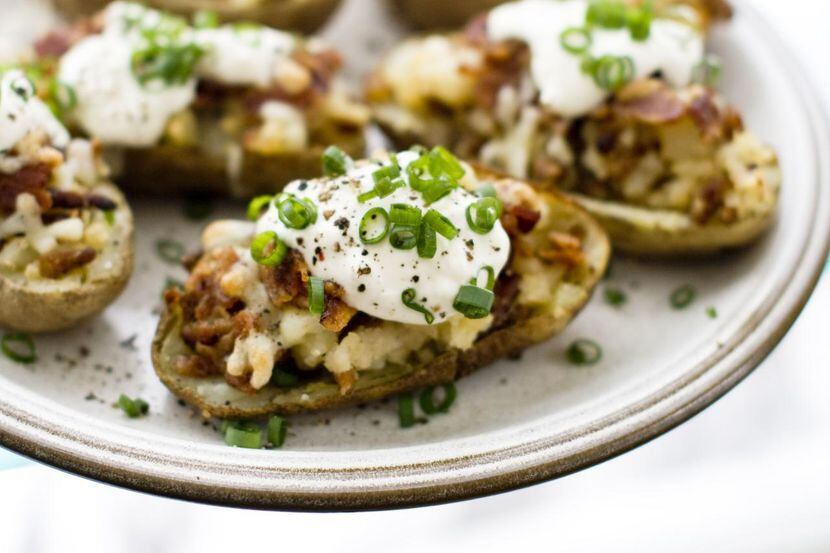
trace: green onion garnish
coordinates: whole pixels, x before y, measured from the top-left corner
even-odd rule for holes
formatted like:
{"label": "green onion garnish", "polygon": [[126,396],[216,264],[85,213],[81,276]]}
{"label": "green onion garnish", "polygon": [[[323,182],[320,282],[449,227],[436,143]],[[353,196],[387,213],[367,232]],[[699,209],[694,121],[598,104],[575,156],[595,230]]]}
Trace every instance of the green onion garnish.
{"label": "green onion garnish", "polygon": [[366,244],[375,244],[381,242],[387,235],[390,226],[389,217],[385,209],[378,206],[367,211],[362,218],[359,227],[359,236],[361,241]]}
{"label": "green onion garnish", "polygon": [[625,56],[620,57],[611,55],[606,55],[592,62],[591,74],[595,83],[604,90],[613,92],[630,82],[634,75],[634,63],[631,57]]}
{"label": "green onion garnish", "polygon": [[484,197],[470,204],[466,210],[466,218],[470,229],[479,234],[487,234],[492,230],[501,214],[501,203],[498,199],[491,197]]}
{"label": "green onion garnish", "polygon": [[596,342],[586,339],[578,339],[571,344],[566,351],[566,358],[572,363],[578,365],[592,365],[597,363],[602,357],[602,349]]}
{"label": "green onion garnish", "polygon": [[416,247],[418,238],[419,231],[418,227],[407,225],[393,225],[390,230],[389,237],[390,244],[393,248],[405,250],[408,250]]}
{"label": "green onion garnish", "polygon": [[581,54],[587,51],[591,47],[592,39],[590,32],[586,29],[578,27],[569,27],[560,34],[560,42],[563,48],[568,52],[574,54]]}
{"label": "green onion garnish", "polygon": [[215,11],[203,10],[199,10],[194,14],[193,21],[194,27],[201,29],[213,29],[219,27],[219,19],[218,15]]}
{"label": "green onion garnish", "polygon": [[716,308],[712,306],[711,306],[707,308],[706,312],[708,317],[712,319],[713,319],[717,318],[718,314]]}
{"label": "green onion garnish", "polygon": [[308,301],[310,314],[319,315],[323,313],[325,305],[325,281],[321,278],[313,276],[309,277],[308,290]]}
{"label": "green onion garnish", "polygon": [[495,284],[495,272],[493,267],[488,265],[483,267],[475,279],[474,277],[470,283],[472,285],[478,286],[478,280],[482,271],[486,272],[486,277],[485,286],[483,286],[486,290],[493,291]]}
{"label": "green onion garnish", "polygon": [[429,166],[430,172],[435,178],[444,175],[449,176],[452,180],[457,180],[463,177],[465,171],[456,157],[443,147],[437,145],[429,152]]}
{"label": "green onion garnish", "polygon": [[298,199],[291,195],[285,195],[277,204],[278,217],[288,228],[301,230],[316,222],[317,216],[317,211],[316,207],[312,201],[308,199]]}
{"label": "green onion garnish", "polygon": [[480,197],[492,197],[497,198],[497,193],[493,184],[488,182],[478,188],[475,192],[476,195]]}
{"label": "green onion garnish", "polygon": [[36,361],[37,357],[35,344],[32,338],[27,334],[20,332],[5,334],[0,341],[0,347],[5,355],[12,360],[19,363],[30,364]]}
{"label": "green onion garnish", "polygon": [[299,377],[295,374],[279,368],[280,367],[275,367],[272,372],[272,376],[269,383],[281,388],[290,388],[295,386],[299,381]]}
{"label": "green onion garnish", "polygon": [[473,285],[462,285],[452,304],[455,310],[461,313],[468,319],[480,319],[488,316],[492,309],[495,297],[493,291]]}
{"label": "green onion garnish", "polygon": [[323,152],[322,161],[323,175],[330,177],[345,175],[352,163],[351,158],[341,149],[336,146],[330,146]]}
{"label": "green onion garnish", "polygon": [[396,225],[417,226],[421,223],[421,210],[417,207],[399,203],[396,203],[391,205],[389,213],[389,219],[391,223]]}
{"label": "green onion garnish", "polygon": [[649,38],[651,24],[654,16],[652,3],[650,1],[641,6],[629,6],[626,11],[626,24],[633,40],[638,41],[644,41]]}
{"label": "green onion garnish", "polygon": [[374,192],[378,197],[383,198],[389,196],[397,189],[404,186],[404,182],[400,177],[400,168],[393,158],[393,164],[381,167],[372,173],[372,177],[375,184]]}
{"label": "green onion garnish", "polygon": [[373,189],[366,192],[362,193],[358,196],[358,200],[360,203],[364,203],[378,196],[377,190]]}
{"label": "green onion garnish", "polygon": [[435,255],[437,251],[437,242],[436,233],[434,229],[424,221],[420,224],[417,239],[417,250],[419,257],[427,259],[432,259]]}
{"label": "green onion garnish", "polygon": [[134,51],[131,60],[132,71],[138,81],[143,85],[158,79],[169,85],[181,85],[187,82],[192,76],[196,66],[206,51],[195,43],[180,44],[174,39],[159,37],[154,34],[144,33],[145,38],[149,38],[143,47]]}
{"label": "green onion garnish", "polygon": [[280,448],[284,444],[288,426],[287,421],[281,417],[273,414],[269,419],[267,425],[267,441],[271,448]]}
{"label": "green onion garnish", "polygon": [[673,291],[670,297],[671,306],[675,309],[682,309],[690,305],[693,301],[696,295],[696,291],[694,287],[688,284],[680,287]]}
{"label": "green onion garnish", "polygon": [[258,449],[262,447],[262,431],[260,427],[253,423],[245,421],[227,421],[223,424],[224,440],[228,446],[254,449]]}
{"label": "green onion garnish", "polygon": [[705,56],[703,60],[693,68],[693,82],[709,87],[712,87],[716,85],[722,73],[722,62],[717,56],[709,54]]}
{"label": "green onion garnish", "polygon": [[137,418],[147,414],[149,410],[149,404],[142,399],[138,398],[133,399],[123,394],[121,394],[118,399],[118,405],[125,414],[130,418]]}
{"label": "green onion garnish", "polygon": [[626,303],[627,299],[627,295],[623,291],[618,288],[608,286],[604,290],[604,296],[606,303],[607,303],[615,307],[619,307]]}
{"label": "green onion garnish", "polygon": [[434,316],[432,312],[415,301],[417,294],[416,289],[410,288],[403,291],[401,296],[403,304],[407,307],[423,314],[428,325],[434,323]]}
{"label": "green onion garnish", "polygon": [[445,238],[450,240],[456,237],[458,233],[458,229],[454,225],[450,219],[434,209],[429,209],[423,218],[424,223],[430,227],[436,232]]}
{"label": "green onion garnish", "polygon": [[247,210],[247,218],[252,221],[257,221],[273,198],[271,195],[261,195],[252,199],[249,204]]}
{"label": "green onion garnish", "polygon": [[156,243],[156,249],[159,256],[168,263],[173,264],[179,264],[185,253],[185,249],[183,245],[176,241],[168,239],[159,239]]}
{"label": "green onion garnish", "polygon": [[258,264],[271,267],[279,265],[283,260],[287,252],[287,246],[282,242],[274,231],[265,231],[256,236],[252,242],[251,247],[251,256]]}
{"label": "green onion garnish", "polygon": [[450,382],[440,387],[443,389],[443,400],[437,404],[435,402],[435,391],[437,387],[430,387],[422,391],[419,398],[419,402],[422,410],[429,415],[434,415],[440,413],[447,413],[450,407],[454,402],[457,396],[457,391],[454,383]]}
{"label": "green onion garnish", "polygon": [[414,409],[414,401],[412,393],[405,393],[398,396],[398,405],[399,423],[401,428],[408,428],[413,426],[418,422],[426,422],[425,419],[416,419]]}
{"label": "green onion garnish", "polygon": [[454,189],[458,186],[457,182],[446,177],[442,177],[432,181],[421,190],[422,196],[426,204],[434,203],[450,193]]}

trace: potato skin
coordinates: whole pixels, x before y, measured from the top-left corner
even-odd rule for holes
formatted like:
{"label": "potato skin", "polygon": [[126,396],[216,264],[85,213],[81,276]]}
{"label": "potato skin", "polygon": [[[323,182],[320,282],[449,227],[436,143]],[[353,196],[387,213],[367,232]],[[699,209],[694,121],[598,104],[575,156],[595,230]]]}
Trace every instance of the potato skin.
{"label": "potato skin", "polygon": [[459,0],[454,2],[443,0],[387,0],[391,11],[397,16],[402,19],[413,28],[422,30],[441,29],[456,29],[464,25],[473,17],[482,13],[507,0]]}
{"label": "potato skin", "polygon": [[[234,6],[225,0],[144,0],[143,3],[154,8],[168,10],[188,17],[199,10],[215,11],[223,21],[251,21],[281,29],[310,33],[322,27],[339,6],[341,0],[263,0],[259,6],[243,7]],[[53,0],[56,7],[63,13],[72,17],[92,14],[104,8],[111,0]]]}
{"label": "potato skin", "polygon": [[107,185],[110,196],[116,200],[118,211],[125,215],[124,229],[119,241],[118,254],[122,261],[120,270],[68,290],[42,291],[29,288],[16,282],[4,275],[0,275],[0,325],[26,332],[50,332],[70,328],[82,321],[99,313],[118,297],[126,285],[132,272],[133,264],[133,219],[132,214],[122,194],[113,185]]}
{"label": "potato skin", "polygon": [[528,311],[517,323],[490,333],[479,339],[472,349],[462,352],[451,350],[443,353],[427,364],[419,366],[389,366],[385,369],[363,372],[348,395],[343,395],[334,379],[327,374],[301,386],[285,390],[270,385],[251,395],[232,389],[221,376],[201,378],[183,376],[172,370],[172,362],[176,355],[188,352],[189,348],[181,338],[181,313],[167,308],[161,317],[152,346],[152,359],[157,375],[174,394],[200,409],[204,415],[222,418],[249,418],[271,414],[292,414],[347,406],[366,402],[429,386],[451,382],[501,358],[517,353],[560,332],[587,302],[591,292],[606,268],[610,254],[610,245],[604,230],[574,202],[558,193],[544,192],[545,201],[559,203],[558,209],[567,211],[585,229],[586,243],[593,247],[590,257],[596,270],[586,275],[580,284],[587,291],[586,300],[580,307],[564,314]]}
{"label": "potato skin", "polygon": [[[155,194],[209,193],[241,198],[249,198],[258,194],[273,193],[289,182],[297,179],[319,177],[322,170],[321,160],[325,147],[320,145],[313,146],[301,152],[272,155],[244,152],[238,179],[229,178],[225,159],[210,156],[203,150],[172,145],[160,145],[144,149],[113,150],[105,153],[117,170],[117,180],[124,189]],[[352,157],[362,157],[365,145],[363,134],[358,132],[343,133],[342,139],[335,142]]]}

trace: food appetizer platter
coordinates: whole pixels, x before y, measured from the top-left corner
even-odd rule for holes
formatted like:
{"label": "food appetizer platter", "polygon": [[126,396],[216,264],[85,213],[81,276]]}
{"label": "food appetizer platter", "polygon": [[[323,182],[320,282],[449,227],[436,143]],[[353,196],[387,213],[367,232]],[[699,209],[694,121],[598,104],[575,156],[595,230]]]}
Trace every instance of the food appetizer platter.
{"label": "food appetizer platter", "polygon": [[766,22],[742,1],[521,0],[501,4],[468,22],[411,38],[382,4],[348,3],[321,36],[300,36],[211,12],[185,9],[185,17],[122,1],[31,36],[11,23],[5,34],[20,33],[21,51],[0,56],[0,444],[99,481],[192,500],[269,508],[332,510],[408,506],[483,495],[561,476],[650,440],[714,402],[765,358],[805,305],[826,256],[830,235],[828,128],[808,83]]}

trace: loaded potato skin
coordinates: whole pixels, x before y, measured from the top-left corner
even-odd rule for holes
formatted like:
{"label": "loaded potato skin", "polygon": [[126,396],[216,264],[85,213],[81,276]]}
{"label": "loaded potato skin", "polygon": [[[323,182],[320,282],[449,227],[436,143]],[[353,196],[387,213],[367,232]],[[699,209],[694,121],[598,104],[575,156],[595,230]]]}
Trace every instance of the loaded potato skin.
{"label": "loaded potato skin", "polygon": [[[429,163],[423,159],[448,159],[437,149],[427,153],[400,152],[391,159],[359,162],[340,177],[292,182],[281,196],[252,205],[259,222],[223,221],[210,225],[203,234],[202,253],[182,291],[171,291],[153,343],[153,362],[160,379],[177,395],[209,415],[224,418],[247,418],[273,413],[286,414],[332,408],[381,398],[424,386],[450,382],[500,358],[518,352],[561,331],[585,304],[608,262],[610,247],[604,231],[582,208],[554,191],[539,191],[524,182],[465,164],[459,186],[442,198],[423,205],[418,192],[402,182],[388,198],[372,196],[372,173],[409,175],[407,182]],[[303,212],[302,206],[315,205],[317,220],[300,230],[287,226],[279,216]],[[408,246],[403,221],[418,219],[417,245]],[[479,227],[477,206],[493,206],[489,229]],[[422,243],[431,223],[439,229],[434,251]],[[286,249],[257,249],[276,234]],[[386,211],[392,221],[385,233],[373,215]],[[283,251],[276,265],[267,265],[275,251]],[[464,211],[472,211],[472,231]],[[286,386],[285,371],[293,375]]]}

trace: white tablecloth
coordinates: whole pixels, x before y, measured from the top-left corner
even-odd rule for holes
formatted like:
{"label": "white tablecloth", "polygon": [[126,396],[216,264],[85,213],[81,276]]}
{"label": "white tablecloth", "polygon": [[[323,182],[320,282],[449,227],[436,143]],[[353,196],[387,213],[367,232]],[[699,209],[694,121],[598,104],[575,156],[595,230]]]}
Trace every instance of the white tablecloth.
{"label": "white tablecloth", "polygon": [[[189,504],[135,493],[91,482],[0,452],[0,514],[0,553],[50,553],[58,551],[121,552],[298,550],[309,551],[490,551],[552,551],[830,551],[830,369],[830,280],[827,276],[786,339],[761,367],[727,396],[681,427],[630,453],[580,473],[528,489],[470,502],[397,512],[318,515],[255,512]],[[830,3],[822,0],[754,0],[771,18],[800,55],[826,99],[830,102],[830,24],[826,14]]]}

